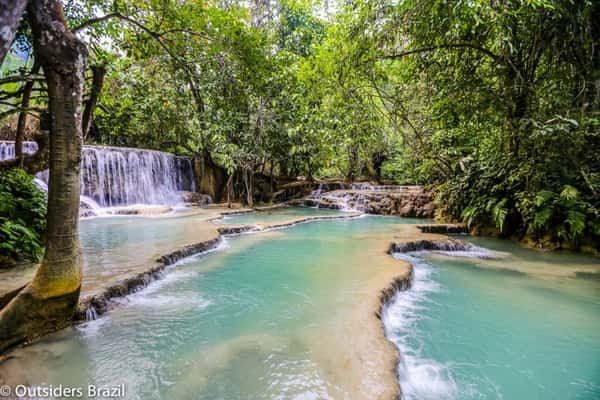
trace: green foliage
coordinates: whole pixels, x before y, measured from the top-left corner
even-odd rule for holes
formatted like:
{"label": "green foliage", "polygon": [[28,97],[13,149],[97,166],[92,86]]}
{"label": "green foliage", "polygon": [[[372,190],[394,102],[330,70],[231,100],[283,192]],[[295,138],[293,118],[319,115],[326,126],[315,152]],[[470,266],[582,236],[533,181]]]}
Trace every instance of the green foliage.
{"label": "green foliage", "polygon": [[16,259],[24,259],[36,261],[42,253],[42,239],[45,229],[46,201],[43,193],[35,184],[32,177],[20,169],[12,169],[0,174],[0,256]]}
{"label": "green foliage", "polygon": [[96,0],[73,3],[66,15],[74,25],[85,21],[87,15],[118,13],[126,18],[108,19],[88,27],[84,36],[92,50],[93,62],[106,64],[108,71],[90,142],[151,148],[207,157],[245,182],[247,194],[251,192],[247,178],[258,174],[395,181],[402,184],[423,184],[435,187],[443,214],[475,226],[494,226],[505,235],[525,235],[577,243],[599,236],[600,136],[597,41],[598,2],[558,0],[448,2],[435,0],[411,1],[379,0],[341,2],[339,12],[322,17],[319,1],[297,0],[245,2]]}
{"label": "green foliage", "polygon": [[515,160],[508,156],[484,154],[438,188],[439,202],[444,205],[446,214],[459,217],[469,224],[494,224],[501,232],[526,234],[539,238],[550,238],[555,241],[578,243],[585,237],[598,237],[600,233],[600,200],[597,189],[597,159],[588,155],[600,152],[593,131],[597,128],[589,121],[584,121],[583,127],[574,121],[556,117],[544,123],[531,123],[530,147],[537,149],[528,160]]}

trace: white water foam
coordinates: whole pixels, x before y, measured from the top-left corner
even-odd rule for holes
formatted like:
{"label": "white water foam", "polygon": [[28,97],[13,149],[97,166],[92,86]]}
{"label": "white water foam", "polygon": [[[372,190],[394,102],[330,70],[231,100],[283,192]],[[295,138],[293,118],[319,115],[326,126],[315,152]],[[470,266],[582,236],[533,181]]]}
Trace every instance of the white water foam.
{"label": "white water foam", "polygon": [[413,265],[413,283],[411,289],[397,293],[394,298],[383,310],[382,319],[384,324],[386,335],[400,350],[400,358],[398,368],[398,377],[401,387],[403,400],[445,400],[456,399],[458,391],[456,382],[452,376],[451,365],[441,363],[435,360],[426,358],[422,354],[422,345],[417,335],[417,322],[425,318],[424,311],[431,302],[429,295],[444,289],[434,280],[435,272],[434,268],[414,255],[399,254],[393,256],[408,261]]}
{"label": "white water foam", "polygon": [[470,251],[419,251],[407,253],[393,253],[394,257],[409,262],[413,267],[413,280],[412,287],[408,290],[398,292],[393,299],[384,309],[382,315],[386,336],[397,346],[400,352],[400,358],[398,368],[398,377],[402,392],[402,400],[453,400],[458,399],[459,393],[469,393],[469,397],[477,397],[473,387],[460,387],[453,376],[452,369],[452,363],[444,363],[424,357],[422,349],[424,345],[418,335],[417,322],[427,317],[423,313],[432,302],[430,295],[434,293],[445,289],[435,281],[436,270],[421,257],[431,253],[457,257],[480,258],[501,258],[505,254],[480,247],[474,246]]}
{"label": "white water foam", "polygon": [[[468,250],[426,250],[410,252],[409,254],[414,257],[421,257],[427,254],[438,254],[447,256],[452,257],[475,258],[484,259],[498,259],[506,257],[508,254],[491,250],[481,247],[477,246],[473,246]],[[394,256],[400,256],[402,255],[396,254]]]}
{"label": "white water foam", "polygon": [[[194,293],[175,296],[165,295],[153,295],[158,291],[165,287],[184,279],[188,279],[192,278],[200,272],[196,271],[188,271],[177,268],[200,260],[210,253],[222,250],[230,247],[225,237],[222,237],[218,245],[208,250],[182,259],[167,267],[160,273],[160,277],[152,281],[146,287],[142,288],[138,291],[123,297],[110,300],[121,307],[124,306],[138,305],[155,308],[167,306],[188,306],[196,310],[202,310],[213,304],[212,300],[203,298]],[[110,323],[111,319],[109,314],[97,315],[96,310],[92,307],[86,311],[86,322],[77,326],[77,330],[81,332],[84,336],[95,336],[99,334],[103,326]]]}

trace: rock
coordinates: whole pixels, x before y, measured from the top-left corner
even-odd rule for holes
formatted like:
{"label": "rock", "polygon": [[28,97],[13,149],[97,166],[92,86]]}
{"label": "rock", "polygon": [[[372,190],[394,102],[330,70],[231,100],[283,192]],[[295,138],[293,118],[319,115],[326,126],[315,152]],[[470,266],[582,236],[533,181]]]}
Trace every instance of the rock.
{"label": "rock", "polygon": [[200,206],[205,206],[213,203],[213,199],[210,195],[201,193],[193,192],[181,192],[184,202]]}
{"label": "rock", "polygon": [[416,227],[424,233],[452,234],[465,234],[469,233],[466,224],[431,224],[427,225],[419,225]]}
{"label": "rock", "polygon": [[87,204],[83,202],[80,202],[79,213],[79,217],[82,218],[87,218],[96,216],[96,214],[91,207]]}
{"label": "rock", "polygon": [[461,240],[451,239],[445,239],[441,240],[419,240],[410,242],[394,243],[390,244],[389,253],[406,253],[425,250],[434,251],[445,251],[449,252],[458,251],[472,251],[479,248],[472,244]]}
{"label": "rock", "polygon": [[361,184],[358,189],[340,189],[329,191],[316,190],[304,198],[287,201],[291,205],[300,205],[333,209],[354,210],[372,214],[393,215],[404,217],[420,217],[431,218],[434,214],[433,194],[418,186],[367,186]]}

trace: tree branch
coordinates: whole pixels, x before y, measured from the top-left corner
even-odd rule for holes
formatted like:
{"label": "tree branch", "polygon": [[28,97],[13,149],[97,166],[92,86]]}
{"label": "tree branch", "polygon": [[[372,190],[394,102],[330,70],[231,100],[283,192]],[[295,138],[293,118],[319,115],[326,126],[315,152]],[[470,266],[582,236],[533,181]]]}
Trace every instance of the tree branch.
{"label": "tree branch", "polygon": [[172,30],[161,33],[149,28],[142,23],[132,18],[117,12],[113,12],[100,17],[91,19],[72,29],[75,33],[95,23],[102,22],[111,18],[116,18],[134,25],[155,39],[162,48],[185,73],[193,96],[196,103],[197,109],[200,114],[204,113],[205,108],[203,99],[194,81],[194,74],[187,61],[172,50],[165,42],[164,37],[165,33],[183,32],[192,35],[192,34],[206,39],[208,37],[204,34],[188,30]]}
{"label": "tree branch", "polygon": [[[19,115],[16,133],[15,138],[15,155],[20,159],[23,155],[22,148],[25,131],[27,120],[28,112],[21,112]],[[27,81],[23,88],[23,95],[21,101],[21,108],[25,108],[29,107],[30,103],[31,95],[35,81]],[[31,69],[31,74],[37,74],[41,67],[37,59]]]}
{"label": "tree branch", "polygon": [[460,42],[462,43],[451,43],[433,46],[410,50],[395,54],[385,55],[381,58],[388,59],[398,59],[414,54],[431,52],[436,50],[443,49],[458,49],[463,48],[472,49],[477,51],[493,59],[494,61],[499,62],[502,60],[502,57],[483,47],[472,43]]}
{"label": "tree branch", "polygon": [[92,25],[112,18],[121,16],[121,14],[117,12],[113,12],[115,13],[110,13],[100,17],[90,19],[84,22],[78,26],[72,29],[72,32],[77,33],[77,32],[86,28]]}
{"label": "tree branch", "polygon": [[11,83],[23,82],[36,81],[44,81],[45,79],[43,76],[39,75],[13,75],[0,79],[0,85]]}
{"label": "tree branch", "polygon": [[47,110],[42,108],[36,107],[30,107],[24,108],[16,107],[16,108],[5,111],[1,113],[0,114],[0,120],[12,114],[23,112],[37,112],[41,113],[46,111]]}

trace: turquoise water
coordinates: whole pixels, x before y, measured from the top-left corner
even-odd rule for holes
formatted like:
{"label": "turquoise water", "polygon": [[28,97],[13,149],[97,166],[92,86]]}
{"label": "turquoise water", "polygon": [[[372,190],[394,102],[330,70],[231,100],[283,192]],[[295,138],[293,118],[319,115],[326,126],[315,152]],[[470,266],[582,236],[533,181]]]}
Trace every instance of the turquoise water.
{"label": "turquoise water", "polygon": [[[423,221],[380,217],[364,217],[356,219],[314,222],[275,231],[229,238],[218,252],[187,260],[170,269],[163,280],[152,283],[148,288],[119,301],[123,304],[97,320],[66,331],[14,353],[16,357],[0,366],[0,376],[8,370],[27,384],[102,385],[126,384],[126,399],[366,399],[348,383],[362,379],[346,360],[355,350],[357,333],[364,329],[356,313],[364,311],[365,289],[378,272],[399,266],[383,252],[391,239],[407,225]],[[597,258],[570,255],[544,254],[522,249],[509,243],[490,240],[477,243],[503,252],[503,259],[494,261],[433,255],[411,260],[416,263],[414,289],[400,294],[385,316],[387,334],[403,351],[400,379],[406,400],[411,399],[600,399],[600,280],[575,278],[576,271],[592,272],[600,269]],[[154,242],[135,231],[138,252],[150,252]],[[102,237],[90,224],[86,234]],[[146,231],[158,232],[149,221]],[[369,318],[375,310],[367,308]]]}
{"label": "turquoise water", "polygon": [[495,261],[461,257],[433,256],[412,260],[416,267],[414,290],[399,295],[395,303],[389,307],[387,317],[387,333],[399,346],[403,354],[400,375],[406,399],[568,399],[592,400],[600,398],[600,281],[575,278],[575,270],[600,270],[599,259],[569,254],[541,253],[521,248],[514,244],[487,239],[474,242],[502,252],[503,258]]}
{"label": "turquoise water", "polygon": [[148,269],[158,257],[182,246],[204,240],[203,236],[197,226],[213,216],[200,211],[191,215],[174,215],[155,217],[122,216],[94,218],[81,221],[80,226],[80,235],[84,261],[83,290],[93,287],[107,280],[112,279],[139,269]]}
{"label": "turquoise water", "polygon": [[269,223],[277,223],[285,221],[291,218],[310,217],[328,215],[343,215],[343,212],[327,209],[320,209],[308,207],[291,207],[289,208],[280,208],[267,211],[261,211],[227,216],[214,222],[226,224],[246,224]]}
{"label": "turquoise water", "polygon": [[[404,224],[416,221],[391,218],[360,218],[356,219],[299,224],[293,228],[227,239],[224,249],[178,265],[171,269],[163,280],[155,282],[147,289],[122,300],[123,305],[97,320],[67,331],[25,349],[26,354],[16,356],[29,384],[78,385],[92,383],[99,385],[127,384],[127,399],[189,399],[364,398],[339,387],[351,372],[338,365],[349,351],[346,327],[364,284],[378,267],[370,262],[376,257],[384,258],[392,268],[395,263],[384,253],[380,235],[387,237]],[[366,315],[371,318],[374,311],[369,309]]]}
{"label": "turquoise water", "polygon": [[[134,216],[118,216],[91,218],[80,221],[80,234],[82,250],[84,257],[83,291],[92,290],[102,283],[136,271],[147,270],[158,257],[184,245],[204,240],[202,232],[199,232],[198,226],[208,219],[214,218],[218,213],[208,210],[185,210],[172,214],[152,217]],[[35,266],[12,271],[0,269],[0,293],[21,286],[31,279],[35,272]]]}

